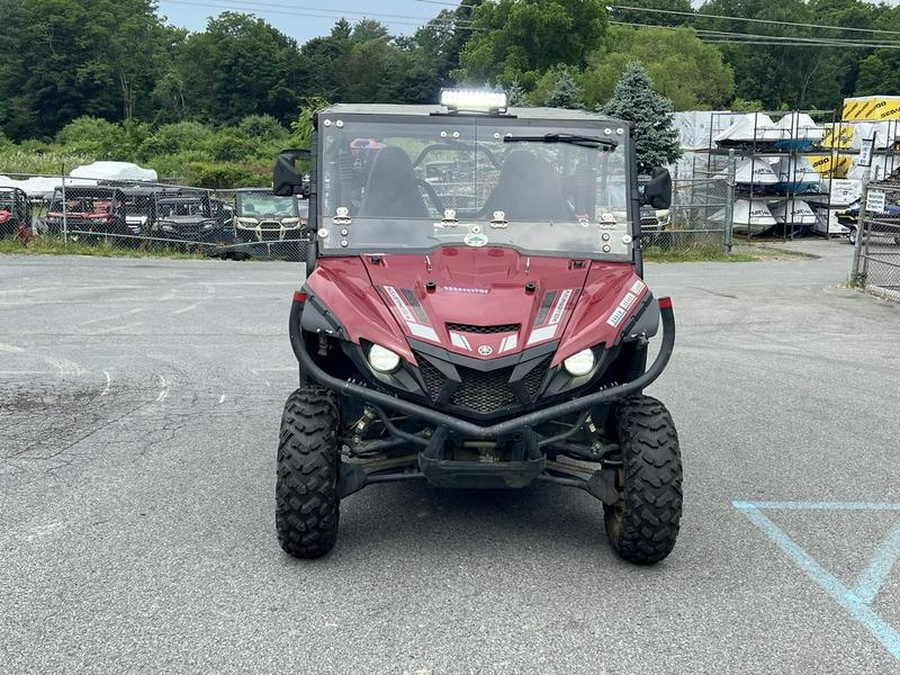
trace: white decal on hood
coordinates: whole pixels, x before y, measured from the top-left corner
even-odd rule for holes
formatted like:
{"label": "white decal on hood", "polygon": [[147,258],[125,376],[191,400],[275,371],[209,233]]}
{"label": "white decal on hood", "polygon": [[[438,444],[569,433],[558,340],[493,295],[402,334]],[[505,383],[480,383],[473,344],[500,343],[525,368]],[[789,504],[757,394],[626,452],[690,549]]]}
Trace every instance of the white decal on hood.
{"label": "white decal on hood", "polygon": [[407,306],[400,295],[393,286],[384,286],[383,288],[392,301],[404,320],[408,322],[415,322],[415,318],[413,314]]}
{"label": "white decal on hood", "polygon": [[572,289],[565,289],[560,295],[556,307],[550,317],[549,324],[558,324],[560,321],[572,294]]}
{"label": "white decal on hood", "polygon": [[450,332],[451,343],[455,346],[468,351],[472,351],[471,346],[466,337],[462,334],[451,331]]}
{"label": "white decal on hood", "polygon": [[627,310],[621,307],[617,307],[610,317],[607,322],[611,327],[617,327],[621,321],[625,316],[627,314]]}
{"label": "white decal on hood", "polygon": [[410,331],[414,336],[440,343],[440,341],[436,333],[432,327],[408,321],[407,324]]}
{"label": "white decal on hood", "polygon": [[513,350],[517,347],[517,334],[513,334],[503,338],[501,342],[499,352],[502,353]]}
{"label": "white decal on hood", "polygon": [[617,327],[622,320],[633,306],[641,293],[647,286],[639,280],[634,283],[629,291],[625,295],[607,320],[607,324],[613,327]]}
{"label": "white decal on hood", "polygon": [[564,289],[560,294],[546,326],[533,329],[527,341],[528,345],[548,339],[553,338],[564,314],[568,304],[574,292],[573,289]]}

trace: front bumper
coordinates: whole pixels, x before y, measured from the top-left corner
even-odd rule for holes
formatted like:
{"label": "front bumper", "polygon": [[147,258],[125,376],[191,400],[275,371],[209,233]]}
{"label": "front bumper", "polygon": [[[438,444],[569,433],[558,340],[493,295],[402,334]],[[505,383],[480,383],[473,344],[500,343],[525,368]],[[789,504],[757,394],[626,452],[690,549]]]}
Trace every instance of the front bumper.
{"label": "front bumper", "polygon": [[666,366],[673,350],[675,338],[675,323],[671,300],[665,297],[658,299],[663,329],[662,343],[656,359],[644,373],[630,382],[612,387],[517,416],[496,424],[482,425],[437,410],[350,382],[334,377],[323,370],[312,357],[306,346],[300,324],[300,319],[303,303],[295,298],[291,309],[289,331],[292,348],[307,377],[314,382],[339,394],[355,397],[372,405],[413,417],[438,427],[443,427],[456,432],[466,439],[477,440],[498,439],[574,412],[580,412],[596,405],[611,402],[641,391],[659,377]]}

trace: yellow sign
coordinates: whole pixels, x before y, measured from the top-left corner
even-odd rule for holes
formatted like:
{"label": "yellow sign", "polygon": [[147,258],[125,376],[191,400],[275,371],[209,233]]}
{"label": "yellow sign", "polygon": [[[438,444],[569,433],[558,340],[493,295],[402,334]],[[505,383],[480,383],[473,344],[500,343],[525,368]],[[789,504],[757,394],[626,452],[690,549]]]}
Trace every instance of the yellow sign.
{"label": "yellow sign", "polygon": [[847,149],[852,148],[852,141],[854,134],[854,129],[853,125],[845,123],[838,123],[834,124],[824,124],[825,130],[820,146],[828,148]]}
{"label": "yellow sign", "polygon": [[825,178],[845,178],[852,165],[852,156],[835,154],[833,155],[823,155],[809,156],[808,158],[815,171]]}
{"label": "yellow sign", "polygon": [[844,98],[842,113],[842,121],[879,121],[900,119],[900,96],[870,96],[866,97]]}

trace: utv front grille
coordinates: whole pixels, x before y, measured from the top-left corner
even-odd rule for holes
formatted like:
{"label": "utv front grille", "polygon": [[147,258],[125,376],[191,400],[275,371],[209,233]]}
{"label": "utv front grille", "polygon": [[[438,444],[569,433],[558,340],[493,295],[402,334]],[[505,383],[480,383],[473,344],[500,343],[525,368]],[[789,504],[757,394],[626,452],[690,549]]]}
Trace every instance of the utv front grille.
{"label": "utv front grille", "polygon": [[498,334],[503,333],[518,332],[521,326],[520,324],[512,324],[492,325],[482,326],[457,323],[446,323],[447,329],[451,331],[475,334]]}
{"label": "utv front grille", "polygon": [[451,397],[450,403],[461,407],[468,408],[483,414],[490,413],[515,404],[520,401],[510,386],[509,381],[512,369],[508,368],[484,372],[466,368],[457,368],[462,381]]}
{"label": "utv front grille", "polygon": [[521,368],[516,381],[511,381],[517,367],[511,366],[488,370],[484,370],[453,364],[446,364],[455,371],[455,377],[449,378],[423,355],[416,351],[416,359],[419,364],[419,371],[431,401],[438,404],[442,403],[469,410],[479,414],[490,414],[530,404],[538,398],[551,360],[549,355],[533,362],[530,368],[522,374]]}
{"label": "utv front grille", "polygon": [[549,355],[542,360],[523,377],[522,381],[531,400],[535,400],[539,396],[541,388],[551,360]]}
{"label": "utv front grille", "polygon": [[419,369],[425,384],[427,391],[433,402],[436,400],[443,385],[447,379],[441,371],[419,354],[415,354],[419,365]]}

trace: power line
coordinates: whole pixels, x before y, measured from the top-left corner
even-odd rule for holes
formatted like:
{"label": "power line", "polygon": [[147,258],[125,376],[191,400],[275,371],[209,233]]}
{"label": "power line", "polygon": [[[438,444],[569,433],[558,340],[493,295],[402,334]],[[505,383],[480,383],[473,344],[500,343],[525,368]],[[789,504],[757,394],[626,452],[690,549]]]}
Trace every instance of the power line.
{"label": "power line", "polygon": [[843,47],[873,49],[877,48],[890,49],[900,49],[900,42],[877,42],[836,38],[807,38],[799,36],[776,36],[752,33],[741,33],[729,31],[719,31],[696,29],[687,27],[663,26],[631,22],[611,21],[611,24],[642,28],[654,28],[668,30],[688,30],[696,33],[699,38],[706,42],[726,42],[740,44],[761,44],[753,40],[765,40],[767,44],[786,46],[835,47]]}
{"label": "power line", "polygon": [[900,31],[847,27],[819,24],[802,23],[768,19],[761,19],[742,17],[737,17],[709,14],[697,12],[689,12],[641,7],[610,5],[608,9],[617,9],[647,12],[668,15],[718,19],[772,25],[777,25],[810,28],[883,34],[900,36]]}
{"label": "power line", "polygon": [[316,7],[295,6],[291,9],[285,9],[284,5],[250,0],[241,0],[237,3],[230,0],[215,0],[215,2],[205,2],[201,0],[164,0],[171,4],[214,8],[221,10],[235,10],[251,12],[263,12],[281,15],[336,19],[343,18],[348,15],[355,15],[364,18],[384,19],[385,23],[395,25],[421,26],[427,23],[435,23],[439,25],[451,25],[466,30],[476,30],[470,25],[472,21],[465,19],[444,19],[436,17],[432,18],[374,12],[362,12],[351,10],[332,10]]}

